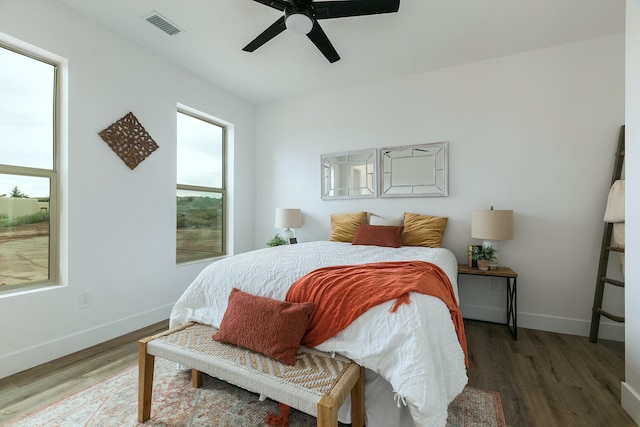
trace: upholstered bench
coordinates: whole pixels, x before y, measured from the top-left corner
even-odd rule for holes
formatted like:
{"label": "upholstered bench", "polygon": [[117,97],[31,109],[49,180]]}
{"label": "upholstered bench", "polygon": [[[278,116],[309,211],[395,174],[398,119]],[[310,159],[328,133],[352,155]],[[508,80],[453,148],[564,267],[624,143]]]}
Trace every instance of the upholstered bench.
{"label": "upholstered bench", "polygon": [[155,356],[173,361],[192,369],[192,385],[199,388],[202,383],[202,372],[253,392],[257,393],[316,417],[318,427],[338,426],[338,410],[350,392],[351,398],[352,427],[362,427],[364,423],[364,369],[352,361],[339,355],[335,356],[304,348],[296,356],[296,364],[291,366],[243,348],[213,340],[212,335],[218,330],[210,326],[196,323],[189,323],[139,341],[139,375],[138,420],[143,423],[150,418]]}

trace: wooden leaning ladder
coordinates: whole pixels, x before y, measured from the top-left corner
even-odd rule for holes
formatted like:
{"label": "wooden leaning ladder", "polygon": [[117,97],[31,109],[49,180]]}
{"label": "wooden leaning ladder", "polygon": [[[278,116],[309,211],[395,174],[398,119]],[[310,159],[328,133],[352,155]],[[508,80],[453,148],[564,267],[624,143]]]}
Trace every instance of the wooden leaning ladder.
{"label": "wooden leaning ladder", "polygon": [[[605,221],[597,279],[594,300],[589,341],[593,343],[597,342],[600,322],[600,317],[604,316],[617,322],[624,322],[625,318],[621,316],[610,313],[602,309],[603,298],[606,283],[619,287],[624,287],[624,281],[615,280],[607,277],[607,270],[609,262],[609,254],[612,252],[624,253],[624,248],[611,246],[611,242],[613,230],[613,224]],[[617,151],[615,157],[611,186],[621,178],[625,152],[625,126],[622,126],[620,132]]]}

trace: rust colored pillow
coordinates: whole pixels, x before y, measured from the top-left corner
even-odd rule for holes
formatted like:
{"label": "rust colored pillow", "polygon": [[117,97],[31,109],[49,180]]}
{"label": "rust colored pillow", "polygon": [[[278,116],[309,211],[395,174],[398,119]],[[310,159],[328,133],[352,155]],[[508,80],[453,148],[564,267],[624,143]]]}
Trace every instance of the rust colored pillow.
{"label": "rust colored pillow", "polygon": [[367,245],[398,248],[401,246],[403,232],[404,228],[400,226],[379,226],[362,224],[359,227],[353,240],[352,245]]}
{"label": "rust colored pillow", "polygon": [[299,349],[302,338],[307,328],[311,313],[314,307],[314,303],[295,303],[277,300],[250,294],[233,287],[229,297],[228,304],[219,329],[213,336],[215,340],[236,345],[265,355],[288,365],[295,365],[295,356]]}
{"label": "rust colored pillow", "polygon": [[421,215],[409,213],[405,213],[404,218],[404,233],[402,239],[402,246],[420,246],[436,248],[441,247],[441,243],[446,227],[448,221],[448,217],[440,217]]}

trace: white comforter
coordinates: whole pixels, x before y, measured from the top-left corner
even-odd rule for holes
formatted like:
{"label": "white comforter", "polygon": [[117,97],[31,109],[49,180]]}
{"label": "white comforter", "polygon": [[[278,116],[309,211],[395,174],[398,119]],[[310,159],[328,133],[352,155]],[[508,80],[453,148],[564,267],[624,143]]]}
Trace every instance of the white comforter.
{"label": "white comforter", "polygon": [[[340,353],[376,373],[390,383],[398,403],[406,402],[412,419],[416,426],[446,426],[447,406],[462,390],[467,382],[464,358],[448,309],[442,301],[434,297],[413,293],[410,304],[400,306],[396,313],[388,313],[393,301],[374,307],[354,321],[349,327],[316,348],[322,351]],[[237,255],[216,261],[203,270],[175,304],[170,317],[171,328],[192,320],[219,327],[227,306],[228,296],[233,287],[257,295],[283,300],[291,284],[314,269],[327,266],[389,261],[420,260],[434,263],[440,266],[449,277],[457,294],[457,262],[450,250],[415,247],[387,248],[321,241],[268,248]],[[365,407],[368,427],[373,427],[378,423],[384,427],[391,427],[389,415],[384,412],[393,404],[394,395],[387,392],[386,405],[380,403],[379,397],[371,395],[368,383],[365,387]],[[376,404],[369,404],[376,398]]]}

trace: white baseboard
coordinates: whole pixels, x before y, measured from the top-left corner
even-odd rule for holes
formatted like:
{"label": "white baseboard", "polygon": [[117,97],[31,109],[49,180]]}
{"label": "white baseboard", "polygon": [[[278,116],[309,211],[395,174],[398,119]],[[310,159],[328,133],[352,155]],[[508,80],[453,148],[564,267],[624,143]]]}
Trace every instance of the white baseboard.
{"label": "white baseboard", "polygon": [[464,319],[469,319],[478,320],[499,323],[506,323],[506,310],[498,309],[489,307],[461,304],[460,309]]}
{"label": "white baseboard", "polygon": [[[517,327],[581,336],[589,336],[590,330],[591,319],[585,320],[518,312],[517,315]],[[500,323],[506,323],[506,310],[483,306],[478,306],[461,304],[460,306],[463,317],[469,319],[479,320]],[[600,325],[598,338],[619,341],[625,341],[625,332],[623,323],[612,323],[602,319]]]}
{"label": "white baseboard", "polygon": [[5,377],[73,353],[78,351],[123,335],[169,318],[173,304],[141,313],[69,335],[9,354],[0,357],[0,379]]}
{"label": "white baseboard", "polygon": [[634,421],[634,422],[640,426],[640,391],[635,390],[626,382],[621,382],[621,405]]}

